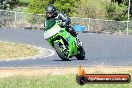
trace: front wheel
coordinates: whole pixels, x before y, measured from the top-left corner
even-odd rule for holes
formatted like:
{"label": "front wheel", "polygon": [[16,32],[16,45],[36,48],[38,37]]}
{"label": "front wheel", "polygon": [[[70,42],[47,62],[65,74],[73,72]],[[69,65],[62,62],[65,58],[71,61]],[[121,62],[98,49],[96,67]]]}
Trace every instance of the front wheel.
{"label": "front wheel", "polygon": [[66,45],[59,44],[59,42],[54,42],[54,47],[59,57],[64,61],[68,61],[69,60],[67,48],[64,49],[65,46],[66,48]]}
{"label": "front wheel", "polygon": [[83,48],[81,46],[78,50],[79,53],[76,55],[74,56],[79,60],[84,60],[85,58],[85,52]]}

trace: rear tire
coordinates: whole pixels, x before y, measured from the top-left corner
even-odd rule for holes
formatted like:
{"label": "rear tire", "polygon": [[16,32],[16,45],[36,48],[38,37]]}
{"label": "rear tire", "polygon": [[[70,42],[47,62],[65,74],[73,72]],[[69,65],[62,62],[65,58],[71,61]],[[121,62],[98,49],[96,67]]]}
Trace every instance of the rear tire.
{"label": "rear tire", "polygon": [[59,57],[64,61],[68,61],[69,60],[68,56],[65,55],[64,53],[65,52],[61,50],[60,46],[61,46],[58,42],[54,42],[54,47]]}
{"label": "rear tire", "polygon": [[79,60],[84,60],[85,58],[85,52],[83,48],[82,47],[77,50],[80,52],[80,53],[74,56]]}

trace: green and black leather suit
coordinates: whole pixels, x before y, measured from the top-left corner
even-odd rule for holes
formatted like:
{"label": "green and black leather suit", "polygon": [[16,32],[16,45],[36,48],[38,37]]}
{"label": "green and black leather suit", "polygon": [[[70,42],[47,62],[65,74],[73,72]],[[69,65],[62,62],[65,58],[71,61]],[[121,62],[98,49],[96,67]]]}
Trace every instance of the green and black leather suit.
{"label": "green and black leather suit", "polygon": [[64,13],[60,12],[57,16],[49,19],[46,19],[44,24],[45,30],[47,30],[54,26],[56,21],[57,20],[61,20],[62,22],[60,24],[61,27],[66,27],[66,29],[69,33],[70,31],[70,35],[71,34],[76,37],[77,37],[77,33],[76,32],[71,25],[71,21],[69,17],[67,17]]}

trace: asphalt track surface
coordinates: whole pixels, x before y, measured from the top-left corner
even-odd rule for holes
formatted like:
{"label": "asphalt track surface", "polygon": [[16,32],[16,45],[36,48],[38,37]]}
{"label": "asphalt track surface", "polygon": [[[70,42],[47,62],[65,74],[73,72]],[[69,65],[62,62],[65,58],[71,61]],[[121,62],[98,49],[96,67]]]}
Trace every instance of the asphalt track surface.
{"label": "asphalt track surface", "polygon": [[[78,60],[75,58],[71,58],[70,61],[62,61],[58,56],[56,53],[52,56],[43,58],[31,59],[33,58],[19,61],[21,60],[4,61],[0,61],[0,67],[45,67],[64,66],[93,66],[97,65],[110,66],[131,66],[132,64],[132,36],[130,35],[113,35],[99,34],[83,33],[79,33],[78,35],[81,41],[83,42],[84,48],[86,52],[86,56],[85,60]],[[4,41],[9,42],[19,43],[33,45],[45,48],[54,50],[48,43],[47,41],[43,39],[43,31],[41,30],[34,30],[16,29],[0,29],[0,41]]]}

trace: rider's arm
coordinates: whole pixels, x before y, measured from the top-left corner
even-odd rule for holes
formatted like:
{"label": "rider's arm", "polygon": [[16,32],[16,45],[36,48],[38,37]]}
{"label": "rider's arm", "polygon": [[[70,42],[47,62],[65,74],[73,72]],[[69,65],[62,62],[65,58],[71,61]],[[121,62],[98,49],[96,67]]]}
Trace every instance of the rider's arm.
{"label": "rider's arm", "polygon": [[56,16],[57,21],[58,20],[60,20],[65,21],[66,19],[65,14],[61,12]]}
{"label": "rider's arm", "polygon": [[65,13],[60,12],[56,18],[57,20],[61,20],[62,21],[61,26],[64,27],[67,25],[69,25],[71,21],[69,17],[64,14]]}

